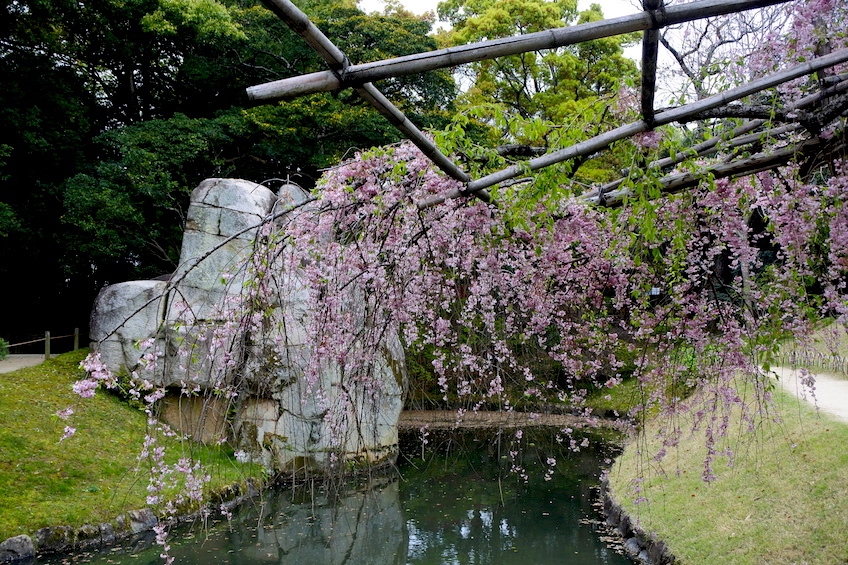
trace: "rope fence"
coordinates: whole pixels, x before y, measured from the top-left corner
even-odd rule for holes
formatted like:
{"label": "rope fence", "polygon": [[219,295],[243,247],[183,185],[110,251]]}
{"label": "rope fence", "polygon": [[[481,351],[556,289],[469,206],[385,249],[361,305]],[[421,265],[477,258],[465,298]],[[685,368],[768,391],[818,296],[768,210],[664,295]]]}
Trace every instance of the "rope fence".
{"label": "rope fence", "polygon": [[18,343],[8,344],[8,348],[10,349],[17,346],[30,345],[34,343],[44,342],[45,344],[44,353],[45,359],[49,359],[51,355],[51,341],[53,340],[74,337],[73,350],[79,349],[79,344],[80,332],[79,328],[75,328],[74,333],[60,336],[51,336],[49,331],[45,331],[45,337]]}

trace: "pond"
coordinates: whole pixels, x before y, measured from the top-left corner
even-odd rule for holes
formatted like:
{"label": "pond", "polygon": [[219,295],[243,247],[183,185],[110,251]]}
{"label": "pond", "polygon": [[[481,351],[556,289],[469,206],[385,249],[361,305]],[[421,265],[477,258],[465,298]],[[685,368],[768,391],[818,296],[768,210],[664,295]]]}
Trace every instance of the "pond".
{"label": "pond", "polygon": [[[514,430],[433,431],[427,436],[427,450],[423,450],[418,434],[406,435],[398,473],[373,477],[329,495],[316,482],[267,492],[260,505],[246,505],[229,520],[210,521],[206,526],[172,534],[171,552],[178,564],[230,563],[243,565],[266,564],[297,565],[366,565],[530,564],[623,565],[631,562],[605,545],[593,506],[597,493],[598,475],[605,459],[613,455],[615,447],[595,436],[577,453],[552,440],[557,430],[539,429],[525,430],[517,448]],[[80,555],[37,561],[41,564],[78,563],[151,565],[161,563],[158,546],[141,549],[142,543],[133,548],[119,548],[95,555]],[[512,469],[515,464],[526,470],[526,480]]]}

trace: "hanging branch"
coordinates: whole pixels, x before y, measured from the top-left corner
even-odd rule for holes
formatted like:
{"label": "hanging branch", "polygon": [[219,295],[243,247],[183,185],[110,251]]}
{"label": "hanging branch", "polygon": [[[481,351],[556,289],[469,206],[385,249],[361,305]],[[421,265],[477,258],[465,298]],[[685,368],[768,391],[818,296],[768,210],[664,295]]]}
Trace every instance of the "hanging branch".
{"label": "hanging branch", "polygon": [[[346,67],[343,74],[325,71],[280,80],[249,87],[246,92],[250,99],[265,101],[301,96],[312,93],[330,91],[384,79],[462,65],[468,63],[532,51],[551,49],[612,36],[664,27],[690,21],[783,3],[789,0],[702,0],[665,8],[654,13],[642,12],[633,15],[476,43]],[[282,3],[288,0],[267,0]]]}

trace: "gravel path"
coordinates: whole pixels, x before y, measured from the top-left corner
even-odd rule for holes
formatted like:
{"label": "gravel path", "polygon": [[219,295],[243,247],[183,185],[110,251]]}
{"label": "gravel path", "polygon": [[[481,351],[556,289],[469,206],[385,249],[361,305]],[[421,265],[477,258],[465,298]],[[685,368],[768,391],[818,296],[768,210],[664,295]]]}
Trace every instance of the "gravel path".
{"label": "gravel path", "polygon": [[814,396],[810,394],[810,390],[802,385],[799,379],[800,371],[784,367],[773,367],[772,371],[778,375],[778,384],[786,390],[807,401],[815,404],[819,410],[832,415],[842,422],[848,423],[848,380],[826,373],[815,373]]}
{"label": "gravel path", "polygon": [[0,373],[4,373],[16,370],[21,368],[28,367],[40,364],[44,359],[44,354],[14,354],[9,356],[5,359],[0,361]]}

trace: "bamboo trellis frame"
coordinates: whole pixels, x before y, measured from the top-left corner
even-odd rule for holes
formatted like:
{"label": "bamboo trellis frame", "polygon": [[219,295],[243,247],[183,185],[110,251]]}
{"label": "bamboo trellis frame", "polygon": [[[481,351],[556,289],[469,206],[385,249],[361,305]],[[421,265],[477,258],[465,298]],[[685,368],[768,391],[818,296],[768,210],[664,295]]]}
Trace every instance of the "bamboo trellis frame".
{"label": "bamboo trellis frame", "polygon": [[[784,3],[789,0],[703,0],[667,7],[662,0],[643,0],[644,11],[633,15],[505,38],[352,66],[345,55],[289,0],[265,0],[266,4],[328,63],[329,70],[257,85],[246,89],[250,99],[269,101],[350,87],[382,114],[446,174],[462,183],[460,188],[418,203],[419,209],[432,206],[451,198],[473,195],[488,201],[490,197],[485,189],[526,173],[576,158],[589,156],[606,148],[613,143],[673,122],[685,123],[702,119],[712,111],[732,109],[730,103],[778,85],[848,61],[848,49],[839,50],[690,104],[658,112],[654,109],[659,30],[671,25]],[[548,153],[474,180],[449,158],[373,85],[372,81],[417,73],[536,50],[550,49],[643,30],[642,56],[641,119],[560,150]],[[799,151],[818,146],[822,140],[811,138],[766,155],[760,154],[711,167],[701,172],[667,176],[660,180],[662,190],[672,192],[690,186],[706,173],[716,177],[745,175],[786,164]],[[769,136],[777,136],[801,130],[803,124],[793,123],[753,134],[768,121],[759,119],[749,121],[732,130],[726,138],[715,137],[681,152],[681,156],[659,160],[649,164],[648,168],[662,168],[676,164],[693,155],[701,156],[717,151],[721,141],[726,141],[730,147],[741,147]],[[584,195],[584,200],[602,205],[618,205],[629,193],[629,189],[620,189],[621,179]],[[805,98],[786,110],[800,110],[848,90],[848,77],[842,76],[837,84]],[[839,106],[835,116],[842,115],[846,109]]]}

